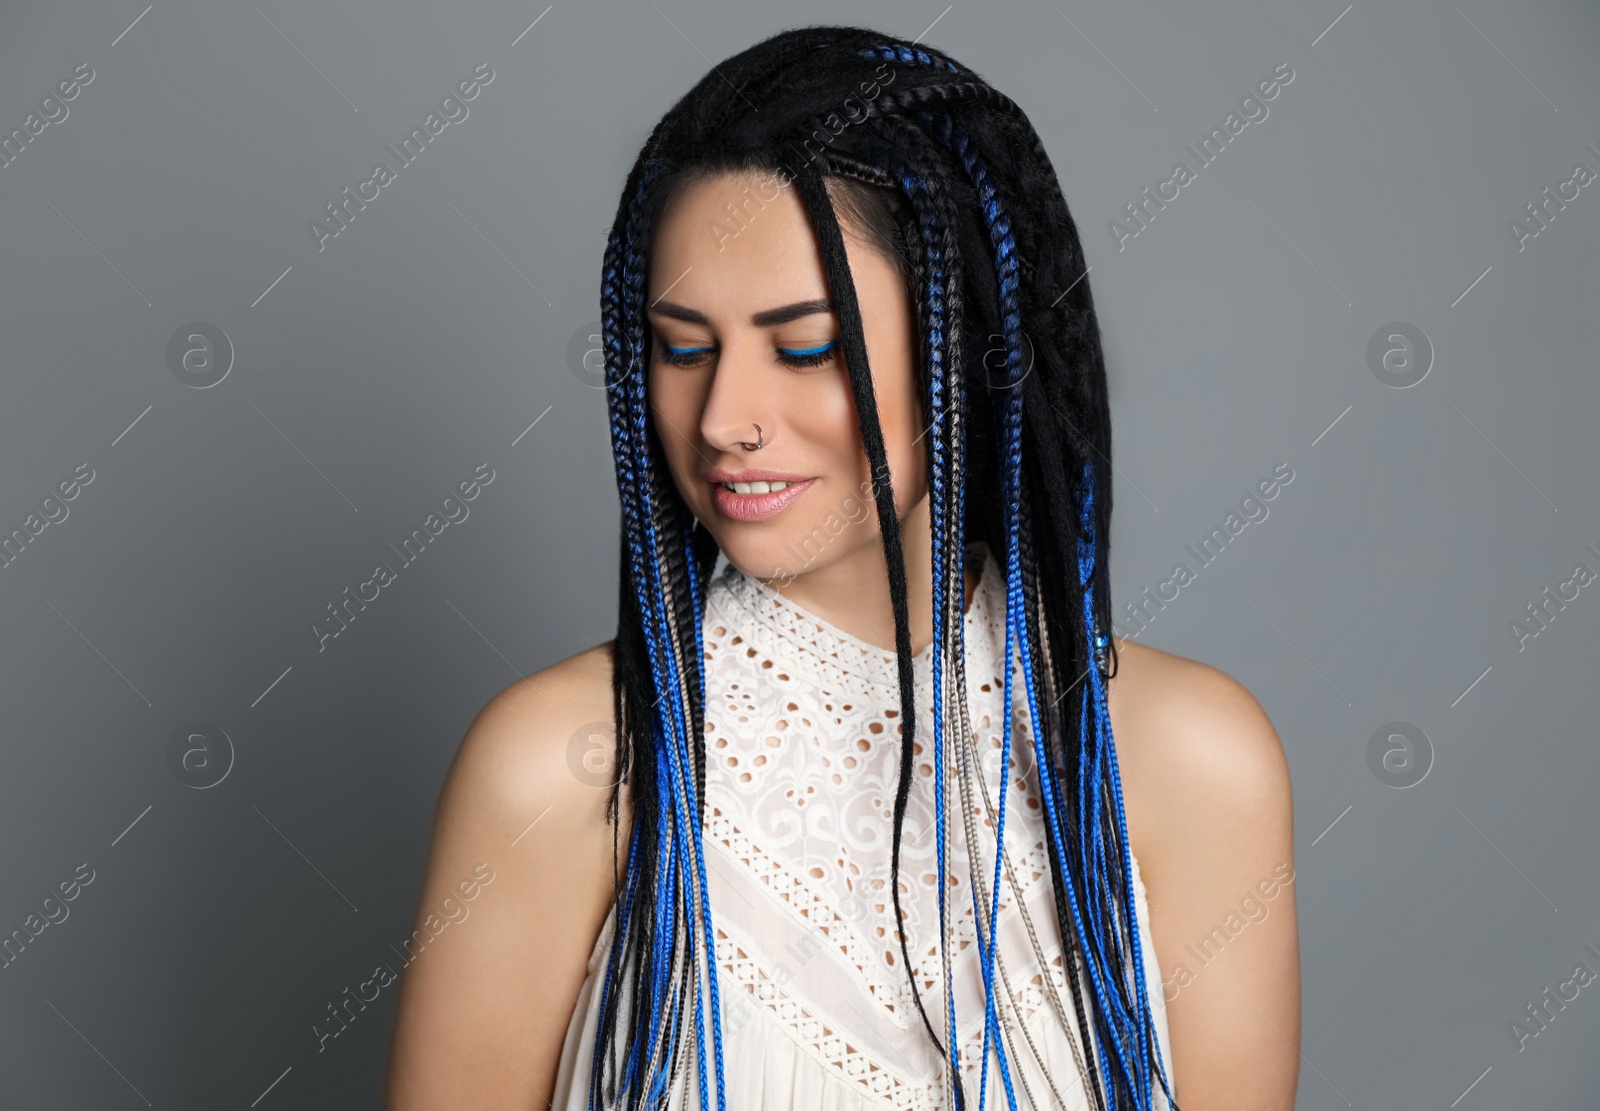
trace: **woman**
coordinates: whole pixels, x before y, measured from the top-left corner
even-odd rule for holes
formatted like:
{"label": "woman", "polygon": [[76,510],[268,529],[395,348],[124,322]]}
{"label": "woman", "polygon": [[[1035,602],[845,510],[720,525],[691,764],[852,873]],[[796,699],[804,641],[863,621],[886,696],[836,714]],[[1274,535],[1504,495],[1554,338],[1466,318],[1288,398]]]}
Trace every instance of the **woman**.
{"label": "woman", "polygon": [[469,728],[440,797],[417,937],[475,867],[494,869],[465,923],[434,941],[404,976],[389,1076],[388,1107],[930,1108],[935,1107],[1290,1108],[1296,1086],[1299,1000],[1289,780],[1279,740],[1254,698],[1220,670],[1108,635],[1109,421],[1103,363],[1081,245],[1047,155],[1020,108],[949,56],[864,29],[815,26],[776,35],[718,65],[661,120],[628,178],[607,254],[601,298],[611,428],[623,514],[619,635],[497,693]]}

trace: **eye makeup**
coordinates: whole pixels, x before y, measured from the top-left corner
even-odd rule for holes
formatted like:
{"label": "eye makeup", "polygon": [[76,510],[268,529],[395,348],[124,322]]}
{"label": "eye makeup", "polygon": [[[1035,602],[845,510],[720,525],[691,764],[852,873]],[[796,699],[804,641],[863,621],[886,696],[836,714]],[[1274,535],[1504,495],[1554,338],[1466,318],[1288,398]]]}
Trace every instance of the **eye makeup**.
{"label": "eye makeup", "polygon": [[[801,349],[779,347],[774,349],[779,362],[796,367],[807,367],[820,365],[831,360],[837,347],[837,340],[831,340],[825,343]],[[687,367],[702,365],[716,349],[714,345],[681,348],[663,343],[661,347],[661,358],[669,364]]]}

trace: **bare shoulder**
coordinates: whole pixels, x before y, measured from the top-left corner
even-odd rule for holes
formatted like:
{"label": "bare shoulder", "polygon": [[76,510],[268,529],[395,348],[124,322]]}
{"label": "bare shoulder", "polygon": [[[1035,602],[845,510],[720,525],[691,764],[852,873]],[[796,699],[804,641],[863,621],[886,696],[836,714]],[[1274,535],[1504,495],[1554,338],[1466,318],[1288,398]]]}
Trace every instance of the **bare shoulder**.
{"label": "bare shoulder", "polygon": [[[441,789],[435,815],[436,827],[465,823],[510,834],[532,848],[553,841],[552,832],[558,831],[563,839],[580,838],[584,844],[603,834],[608,845],[612,838],[605,819],[614,753],[614,716],[612,700],[612,641],[591,647],[502,688],[482,708],[467,729]],[[531,822],[545,831],[535,838]]]}
{"label": "bare shoulder", "polygon": [[1292,807],[1289,771],[1281,740],[1260,703],[1240,682],[1214,666],[1119,637],[1117,671],[1108,685],[1108,700],[1129,825],[1129,836],[1141,858],[1141,869],[1150,878],[1190,865],[1189,854],[1203,847],[1212,852],[1222,843],[1266,836],[1287,837]]}
{"label": "bare shoulder", "polygon": [[438,796],[424,881],[406,956],[390,1052],[387,1111],[448,1105],[503,1106],[526,1100],[530,1084],[545,1101],[551,1096],[566,1029],[582,986],[593,947],[614,898],[613,847],[627,855],[627,794],[622,795],[618,827],[606,820],[614,760],[611,646],[607,641],[509,684],[488,700],[465,731]]}
{"label": "bare shoulder", "polygon": [[1300,991],[1291,786],[1286,757],[1277,734],[1257,699],[1239,682],[1213,666],[1119,638],[1117,671],[1107,690],[1129,834],[1145,884],[1151,937],[1160,974],[1172,1045],[1171,1069],[1186,1107],[1292,1107],[1299,1065]]}
{"label": "bare shoulder", "polygon": [[584,755],[602,733],[614,727],[612,699],[612,642],[607,640],[499,689],[477,714],[462,739],[440,795],[440,813],[445,812],[458,794],[467,794],[478,807],[508,808],[512,817],[531,801],[555,802],[552,791],[577,811],[590,810],[597,796],[598,776],[582,774],[595,760]]}

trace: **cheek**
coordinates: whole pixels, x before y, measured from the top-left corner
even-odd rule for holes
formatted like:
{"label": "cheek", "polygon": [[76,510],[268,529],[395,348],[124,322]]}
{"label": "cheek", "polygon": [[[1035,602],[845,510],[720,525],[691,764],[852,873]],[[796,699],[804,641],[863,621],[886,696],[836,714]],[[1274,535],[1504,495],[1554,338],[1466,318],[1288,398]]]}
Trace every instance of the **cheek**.
{"label": "cheek", "polygon": [[896,501],[899,512],[903,514],[907,512],[927,495],[929,487],[928,465],[930,461],[928,455],[929,435],[921,435],[924,429],[915,394],[911,392],[901,414],[900,427],[886,447],[894,464],[894,473],[903,476],[896,490]]}
{"label": "cheek", "polygon": [[877,407],[886,456],[894,478],[896,504],[902,514],[921,499],[927,488],[927,447],[916,368],[918,344],[913,306],[896,279],[875,271],[868,281],[863,306],[866,340],[872,364]]}
{"label": "cheek", "polygon": [[[886,456],[894,481],[896,506],[902,516],[923,497],[927,489],[925,436],[917,440],[923,430],[920,401],[908,352],[900,346],[868,348],[872,358],[877,412]],[[840,471],[848,474],[850,487],[866,491],[871,486],[873,473],[862,439],[847,370],[842,365],[827,390],[813,390],[797,408],[808,441],[828,454]]]}
{"label": "cheek", "polygon": [[818,388],[806,390],[791,401],[790,423],[805,429],[805,439],[827,454],[838,468],[854,473],[859,470],[863,478],[867,472],[860,440],[848,373],[841,363],[837,372]]}
{"label": "cheek", "polygon": [[700,421],[700,400],[690,378],[665,372],[672,369],[652,365],[647,371],[646,397],[651,411],[651,419],[673,475],[682,489],[685,480],[693,477],[692,470],[695,454],[693,444],[686,441],[685,436],[692,435]]}
{"label": "cheek", "polygon": [[882,374],[878,381],[879,413],[885,444],[885,450],[896,479],[896,500],[902,514],[926,493],[929,437],[925,432],[921,398],[916,378],[913,336],[897,336],[885,346]]}

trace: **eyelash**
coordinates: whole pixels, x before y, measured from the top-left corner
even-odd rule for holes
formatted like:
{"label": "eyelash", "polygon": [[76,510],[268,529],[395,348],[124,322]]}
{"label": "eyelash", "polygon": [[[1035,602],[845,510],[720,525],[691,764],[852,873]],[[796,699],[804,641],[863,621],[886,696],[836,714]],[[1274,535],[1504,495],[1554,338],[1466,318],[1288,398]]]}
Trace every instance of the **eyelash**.
{"label": "eyelash", "polygon": [[[830,341],[824,345],[800,350],[776,349],[779,361],[794,367],[808,367],[817,366],[832,360],[838,341]],[[662,360],[672,365],[688,367],[701,365],[705,354],[715,349],[711,347],[687,348],[678,349],[667,345],[662,345]]]}

